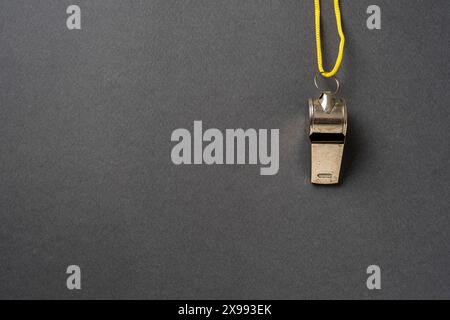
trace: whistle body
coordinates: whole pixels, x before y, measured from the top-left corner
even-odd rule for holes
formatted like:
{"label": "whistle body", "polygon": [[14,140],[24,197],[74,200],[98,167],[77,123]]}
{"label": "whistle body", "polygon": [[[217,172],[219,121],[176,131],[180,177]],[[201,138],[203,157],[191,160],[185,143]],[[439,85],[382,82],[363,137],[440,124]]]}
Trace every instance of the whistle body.
{"label": "whistle body", "polygon": [[347,128],[347,108],[344,100],[336,97],[333,93],[327,92],[323,92],[318,99],[309,99],[309,136],[311,143],[311,182],[315,184],[337,184],[339,180],[342,159]]}

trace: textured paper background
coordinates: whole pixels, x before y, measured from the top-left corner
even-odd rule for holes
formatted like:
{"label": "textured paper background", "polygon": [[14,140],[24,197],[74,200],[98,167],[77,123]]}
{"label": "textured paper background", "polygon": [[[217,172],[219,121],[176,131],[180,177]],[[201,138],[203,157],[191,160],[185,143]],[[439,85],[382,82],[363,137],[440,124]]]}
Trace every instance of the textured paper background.
{"label": "textured paper background", "polygon": [[[82,31],[69,31],[66,27],[66,7],[75,1],[12,1],[0,1],[0,298],[234,298],[294,299],[313,298],[450,298],[449,143],[449,1],[375,1],[382,9],[382,30],[372,32],[366,28],[366,9],[373,1],[341,1],[347,44],[341,72],[342,95],[348,101],[350,116],[342,186],[317,188],[309,183],[309,147],[305,132],[306,99],[317,94],[312,81],[316,70],[314,34],[313,1],[200,0],[186,1],[76,1],[82,11]],[[280,172],[274,176],[260,176],[257,166],[174,166],[170,159],[172,130],[182,127],[192,130],[193,120],[202,120],[205,127],[228,128],[280,128]],[[338,43],[330,1],[323,1],[326,55],[333,62]],[[67,291],[65,269],[70,263],[82,267],[82,291]],[[373,263],[382,266],[382,291],[366,290],[366,268]]]}

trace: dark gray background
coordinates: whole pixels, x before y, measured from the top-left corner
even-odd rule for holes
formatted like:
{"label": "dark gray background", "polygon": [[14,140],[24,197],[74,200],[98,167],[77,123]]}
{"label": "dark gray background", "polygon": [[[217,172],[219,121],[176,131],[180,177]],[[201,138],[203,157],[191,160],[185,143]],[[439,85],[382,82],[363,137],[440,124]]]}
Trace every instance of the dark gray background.
{"label": "dark gray background", "polygon": [[[309,183],[309,145],[305,133],[306,99],[318,94],[311,81],[316,71],[313,1],[200,0],[190,1],[44,1],[2,0],[0,6],[0,298],[262,298],[266,299],[341,298],[450,298],[449,211],[449,28],[450,1],[341,1],[347,43],[341,72],[342,94],[349,104],[350,120],[342,184],[337,187],[315,187]],[[192,130],[193,120],[202,120],[205,128],[280,128],[280,172],[274,176],[260,176],[258,166],[174,166],[170,158],[172,130],[182,127]],[[338,43],[331,1],[322,1],[327,59],[334,63]],[[82,267],[82,291],[67,291],[65,268],[72,263]],[[366,267],[375,263],[382,267],[382,291],[369,291],[366,287]],[[82,9],[82,31],[66,30],[66,7],[77,3]],[[382,30],[371,31],[366,28],[366,9],[371,3],[382,7]]]}

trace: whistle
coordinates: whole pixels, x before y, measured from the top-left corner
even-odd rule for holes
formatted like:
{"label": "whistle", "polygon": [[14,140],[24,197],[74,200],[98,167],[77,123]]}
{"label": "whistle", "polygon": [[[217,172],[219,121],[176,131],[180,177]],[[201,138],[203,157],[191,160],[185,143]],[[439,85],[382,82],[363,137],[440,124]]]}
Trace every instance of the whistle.
{"label": "whistle", "polygon": [[343,153],[347,128],[347,107],[344,100],[336,97],[336,92],[323,91],[318,99],[308,99],[309,107],[309,136],[311,143],[311,183],[316,184],[337,184],[339,181]]}

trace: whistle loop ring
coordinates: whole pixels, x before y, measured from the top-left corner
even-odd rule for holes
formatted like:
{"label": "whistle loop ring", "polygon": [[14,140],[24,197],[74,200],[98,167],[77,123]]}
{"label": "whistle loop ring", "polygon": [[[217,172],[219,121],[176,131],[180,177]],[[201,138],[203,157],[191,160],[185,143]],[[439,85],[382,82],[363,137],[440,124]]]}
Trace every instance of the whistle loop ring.
{"label": "whistle loop ring", "polygon": [[340,88],[340,83],[336,76],[327,77],[334,80],[336,84],[336,87],[334,91],[326,90],[325,90],[319,86],[318,82],[318,78],[320,74],[321,73],[316,73],[314,80],[315,87],[322,92],[331,93],[329,94],[335,95],[339,92]]}

